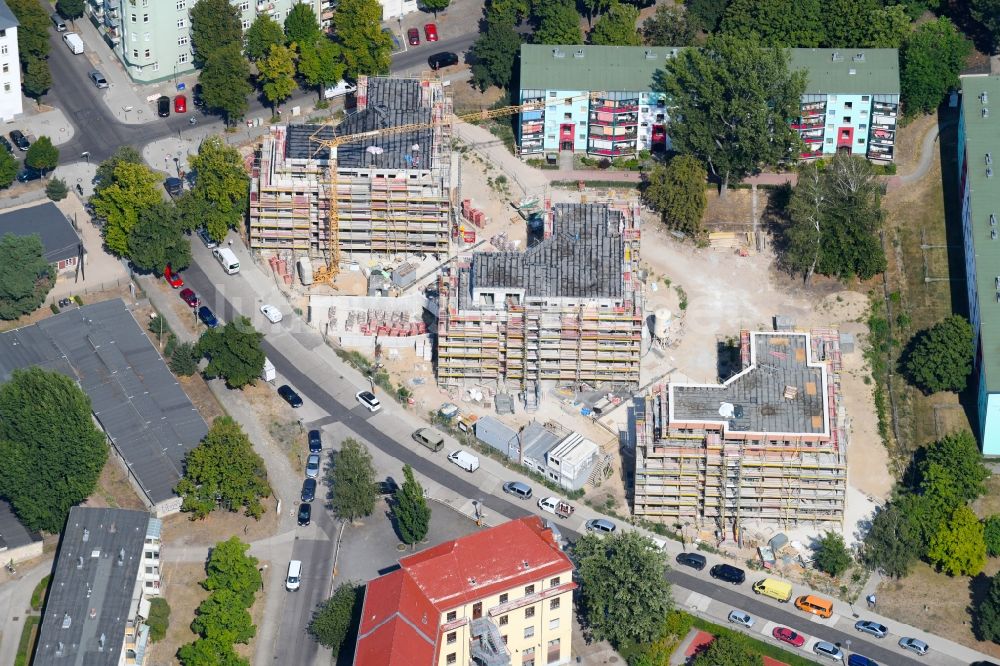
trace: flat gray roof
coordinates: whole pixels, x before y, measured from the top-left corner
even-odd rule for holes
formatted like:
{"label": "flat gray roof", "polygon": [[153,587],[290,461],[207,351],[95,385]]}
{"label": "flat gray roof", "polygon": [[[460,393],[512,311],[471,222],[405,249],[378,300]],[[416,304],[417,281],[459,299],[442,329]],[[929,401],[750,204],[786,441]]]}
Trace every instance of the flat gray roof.
{"label": "flat gray roof", "polygon": [[0,30],[5,30],[11,28],[18,27],[19,24],[15,16],[4,1],[5,0],[0,0]]}
{"label": "flat gray roof", "polygon": [[114,299],[62,312],[33,325],[0,334],[0,382],[8,381],[14,369],[35,365],[60,372],[76,380],[91,399],[93,413],[153,505],[175,496],[173,489],[183,473],[183,458],[207,433],[208,427],[122,299]]}
{"label": "flat gray roof", "polygon": [[20,209],[0,214],[0,236],[11,233],[17,236],[39,235],[44,249],[44,257],[49,263],[53,263],[78,256],[81,240],[62,211],[52,201],[39,205]]}
{"label": "flat gray roof", "polygon": [[553,432],[537,421],[532,421],[520,432],[521,450],[522,460],[527,457],[536,460],[544,460],[547,453],[565,438],[565,433],[561,435]]}
{"label": "flat gray roof", "polygon": [[751,359],[748,367],[721,385],[669,384],[670,422],[723,422],[731,432],[807,434],[822,434],[827,432],[826,415],[826,369],[820,364],[810,361],[809,336],[804,333],[769,333],[755,332],[751,334]]}
{"label": "flat gray roof", "polygon": [[0,551],[18,548],[41,540],[41,535],[37,532],[31,532],[17,519],[9,503],[4,500],[0,500]]}
{"label": "flat gray roof", "polygon": [[150,516],[147,512],[119,509],[72,507],[62,537],[41,625],[33,665],[41,666],[117,666],[121,657],[126,625],[140,565]]}

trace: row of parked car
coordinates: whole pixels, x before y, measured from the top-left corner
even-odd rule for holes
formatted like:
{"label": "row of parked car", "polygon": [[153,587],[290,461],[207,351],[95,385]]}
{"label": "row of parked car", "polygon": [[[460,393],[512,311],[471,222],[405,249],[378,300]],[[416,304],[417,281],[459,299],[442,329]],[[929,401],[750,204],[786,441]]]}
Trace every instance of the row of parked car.
{"label": "row of parked car", "polygon": [[[755,594],[767,596],[783,603],[790,601],[792,596],[792,586],[787,582],[771,578],[766,578],[752,584],[752,589]],[[813,595],[802,595],[795,599],[794,605],[798,610],[829,619],[833,613],[833,603],[829,600]],[[742,585],[746,579],[745,571],[737,567],[723,563],[712,566],[708,573],[712,578],[736,585]],[[788,627],[776,627],[772,632],[773,638],[795,647],[803,647],[806,638]],[[860,619],[853,627],[858,631],[882,640],[889,634],[888,628],[878,622]],[[701,571],[707,564],[707,558],[699,553],[683,552],[676,557],[676,563]],[[840,647],[830,642],[818,641],[812,647],[816,654],[843,661],[845,655]],[[922,656],[928,652],[929,646],[917,638],[902,637],[898,643],[900,647]],[[729,622],[749,628],[754,627],[755,619],[744,611],[732,609],[728,617]],[[848,666],[878,666],[876,661],[855,652],[847,660]]]}

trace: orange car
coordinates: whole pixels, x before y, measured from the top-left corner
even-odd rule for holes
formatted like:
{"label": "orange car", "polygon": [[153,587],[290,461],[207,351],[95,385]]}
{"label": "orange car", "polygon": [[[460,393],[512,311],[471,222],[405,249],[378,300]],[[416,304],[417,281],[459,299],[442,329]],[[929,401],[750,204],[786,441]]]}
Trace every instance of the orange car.
{"label": "orange car", "polygon": [[831,618],[833,610],[833,605],[831,601],[812,595],[805,595],[797,598],[795,602],[796,608],[805,612],[814,614],[823,618]]}

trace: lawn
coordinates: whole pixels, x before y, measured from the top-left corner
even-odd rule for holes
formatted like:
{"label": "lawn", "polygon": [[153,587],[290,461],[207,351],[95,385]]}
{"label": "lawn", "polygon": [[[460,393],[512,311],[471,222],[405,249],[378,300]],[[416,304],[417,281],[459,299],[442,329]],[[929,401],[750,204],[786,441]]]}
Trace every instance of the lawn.
{"label": "lawn", "polygon": [[[749,640],[760,655],[775,659],[791,666],[814,666],[815,662],[810,659],[803,657],[774,645],[743,634]],[[697,617],[693,617],[693,626],[716,636],[727,634],[738,633],[727,627],[715,624]]]}
{"label": "lawn", "polygon": [[35,642],[37,635],[37,627],[40,622],[40,616],[33,615],[25,616],[25,621],[19,643],[15,659],[14,666],[28,666],[34,647]]}
{"label": "lawn", "polygon": [[51,579],[51,575],[47,575],[41,579],[34,589],[32,593],[30,602],[32,610],[39,611],[41,609],[46,597],[49,584]]}

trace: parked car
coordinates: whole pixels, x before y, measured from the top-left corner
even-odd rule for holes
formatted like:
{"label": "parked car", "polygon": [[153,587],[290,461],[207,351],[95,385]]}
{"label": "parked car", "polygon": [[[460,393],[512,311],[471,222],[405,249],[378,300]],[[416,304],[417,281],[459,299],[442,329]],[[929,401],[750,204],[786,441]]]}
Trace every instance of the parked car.
{"label": "parked car", "polygon": [[865,656],[855,653],[850,655],[847,662],[847,666],[879,666],[879,664],[873,660]]}
{"label": "parked car", "polygon": [[843,651],[835,645],[831,643],[823,641],[820,641],[813,645],[813,650],[816,654],[827,657],[834,660],[843,661],[844,657]]}
{"label": "parked car", "polygon": [[714,566],[710,570],[710,574],[712,578],[738,585],[745,581],[745,573],[743,570],[728,564],[719,564]]}
{"label": "parked car", "polygon": [[211,238],[206,228],[203,227],[198,229],[197,233],[199,237],[202,241],[205,246],[209,249],[213,249],[217,248],[218,244],[215,240]]}
{"label": "parked car", "polygon": [[9,134],[11,140],[16,147],[21,151],[27,151],[31,144],[22,131],[18,130],[12,130]]}
{"label": "parked car", "polygon": [[376,412],[380,410],[381,406],[380,402],[372,392],[368,391],[363,391],[356,394],[356,399],[371,412]]}
{"label": "parked car", "polygon": [[800,647],[805,643],[805,638],[801,635],[789,628],[783,627],[777,627],[773,629],[772,634],[775,639],[796,647]]}
{"label": "parked car", "polygon": [[157,98],[157,112],[159,117],[169,117],[170,113],[170,106],[171,102],[169,96],[164,95]]}
{"label": "parked car", "polygon": [[706,566],[707,560],[703,555],[696,553],[681,552],[675,559],[678,564],[685,565],[700,571]]}
{"label": "parked car", "polygon": [[588,520],[585,525],[586,530],[600,534],[609,534],[615,532],[616,528],[615,523],[603,518]]}
{"label": "parked car", "polygon": [[515,481],[503,483],[503,491],[520,499],[529,499],[532,495],[532,488],[523,482]]}
{"label": "parked car", "polygon": [[308,478],[314,478],[318,477],[321,463],[320,456],[317,454],[311,454],[308,456],[305,473]]}
{"label": "parked car", "polygon": [[888,630],[885,626],[873,621],[861,620],[854,625],[856,630],[860,632],[867,633],[877,638],[883,638],[888,634]]}
{"label": "parked car", "polygon": [[170,286],[176,289],[184,286],[184,282],[180,275],[172,270],[171,265],[167,264],[164,269],[163,273],[164,277]]}
{"label": "parked car", "polygon": [[315,495],[317,486],[317,480],[314,478],[306,478],[303,483],[301,494],[301,502],[311,502],[315,499]]}
{"label": "parked car", "polygon": [[200,302],[195,292],[191,288],[186,288],[180,291],[179,295],[184,302],[190,307],[195,308],[199,306]]}
{"label": "parked car", "polygon": [[438,35],[436,25],[433,23],[429,23],[424,25],[424,31],[425,37],[428,42],[434,42],[438,41]]}
{"label": "parked car", "polygon": [[0,136],[0,144],[8,153],[13,153],[13,148],[12,144],[8,141],[6,137]]}
{"label": "parked car", "polygon": [[88,76],[94,85],[99,89],[105,89],[109,87],[107,81],[103,75],[97,70],[91,70],[88,74]]}
{"label": "parked car", "polygon": [[407,32],[407,41],[410,46],[418,46],[420,43],[419,30],[416,28],[410,28]]}
{"label": "parked car", "polygon": [[17,182],[25,183],[43,178],[44,176],[44,172],[40,170],[30,167],[26,167],[16,175]]}
{"label": "parked car", "polygon": [[173,198],[180,196],[183,192],[183,183],[182,179],[175,177],[169,177],[164,180],[164,187],[168,194]]}
{"label": "parked car", "polygon": [[301,503],[298,510],[297,521],[299,526],[308,526],[311,521],[311,509],[312,505],[308,503]]}
{"label": "parked car", "polygon": [[201,84],[196,84],[193,89],[192,94],[192,102],[196,107],[200,107],[204,106],[204,103],[202,95],[202,88]]}
{"label": "parked car", "polygon": [[321,432],[318,430],[310,430],[308,433],[308,441],[309,453],[319,453],[322,449],[322,443]]}
{"label": "parked car", "polygon": [[537,501],[537,505],[540,509],[549,513],[555,514],[557,506],[559,505],[560,500],[555,497],[545,497],[547,498],[542,498]]}
{"label": "parked car", "polygon": [[279,323],[283,317],[281,312],[276,306],[269,304],[265,304],[260,307],[261,313],[272,323]]}
{"label": "parked car", "polygon": [[215,328],[219,326],[219,321],[212,311],[206,306],[201,306],[198,310],[198,318],[209,328]]}
{"label": "parked car", "polygon": [[399,489],[397,482],[390,476],[384,480],[376,483],[376,488],[379,495],[395,495]]}
{"label": "parked car", "polygon": [[65,32],[67,29],[64,19],[57,13],[51,14],[51,19],[58,33],[59,32]]}
{"label": "parked car", "polygon": [[278,388],[278,393],[291,407],[296,408],[300,407],[304,404],[301,398],[294,389],[287,385],[283,385]]}
{"label": "parked car", "polygon": [[457,54],[453,52],[442,52],[429,56],[428,62],[432,70],[437,70],[446,67],[459,64],[459,59]]}
{"label": "parked car", "polygon": [[740,625],[750,629],[755,624],[755,620],[748,613],[734,609],[729,612],[728,621],[731,623]]}
{"label": "parked car", "polygon": [[900,638],[898,645],[904,649],[911,651],[921,656],[926,655],[929,650],[929,646],[924,642],[918,639],[909,637]]}
{"label": "parked car", "polygon": [[186,96],[182,94],[179,94],[174,97],[173,105],[175,113],[186,113],[187,109],[187,100]]}

